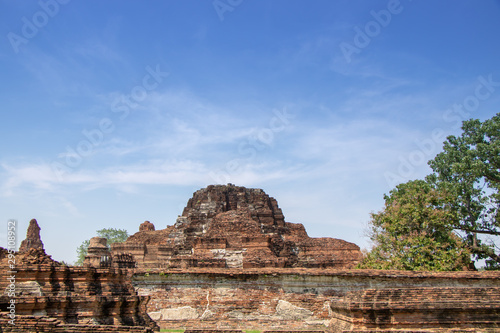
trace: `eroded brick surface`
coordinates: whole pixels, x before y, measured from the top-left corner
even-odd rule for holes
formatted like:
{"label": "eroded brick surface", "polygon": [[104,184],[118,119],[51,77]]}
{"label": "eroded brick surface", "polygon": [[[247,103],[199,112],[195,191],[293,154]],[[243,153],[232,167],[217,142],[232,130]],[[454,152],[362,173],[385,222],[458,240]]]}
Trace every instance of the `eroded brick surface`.
{"label": "eroded brick surface", "polygon": [[26,252],[30,249],[44,250],[43,243],[40,237],[40,231],[41,229],[38,224],[36,219],[32,219],[30,222],[28,227],[26,239],[24,239],[21,243],[19,248],[19,252]]}
{"label": "eroded brick surface", "polygon": [[331,304],[333,315],[331,325],[340,329],[372,330],[379,329],[438,329],[442,330],[476,328],[480,331],[500,331],[500,285],[495,287],[434,287],[369,289],[349,292],[342,298]]}
{"label": "eroded brick surface", "polygon": [[327,238],[309,238],[302,224],[286,223],[283,213],[275,199],[269,196],[261,189],[252,189],[229,185],[211,185],[194,193],[174,225],[158,231],[147,221],[140,226],[140,231],[132,236],[124,243],[112,245],[112,255],[127,254],[133,257],[138,268],[182,268],[187,269],[193,267],[235,268],[286,267],[328,268],[350,268],[355,266],[361,258],[361,253],[357,245],[339,239]]}
{"label": "eroded brick surface", "polygon": [[95,325],[73,324],[68,324],[58,319],[46,316],[17,315],[14,324],[10,323],[10,319],[7,315],[0,313],[0,332],[45,333],[94,333],[98,332],[107,333],[150,333],[154,332],[151,328],[143,327],[119,325]]}
{"label": "eroded brick surface", "polygon": [[[107,332],[122,332],[127,330],[110,326],[144,326],[157,327],[147,314],[146,309],[148,297],[138,296],[130,281],[130,277],[126,271],[111,268],[103,269],[91,267],[68,267],[55,261],[40,247],[39,228],[34,228],[31,222],[27,239],[36,241],[24,242],[23,252],[12,253],[0,247],[0,310],[0,331],[33,332]],[[11,313],[10,306],[13,300],[15,304],[16,325],[11,325],[8,321],[6,315]],[[106,248],[105,243],[98,239],[94,239],[93,245]],[[86,325],[94,325],[95,331],[81,329]],[[146,332],[145,328],[137,328],[130,332]],[[100,325],[108,326],[100,329]],[[37,330],[30,330],[35,326]]]}
{"label": "eroded brick surface", "polygon": [[[250,329],[290,331],[315,330],[334,332],[357,330],[382,330],[405,329],[410,332],[427,329],[432,331],[483,328],[487,333],[495,329],[499,323],[497,291],[500,287],[500,272],[414,272],[402,271],[268,268],[260,269],[205,269],[158,271],[136,271],[133,277],[133,284],[140,295],[150,296],[152,300],[148,304],[148,312],[163,328]],[[162,317],[166,309],[189,312],[192,317]],[[469,315],[470,321],[464,320]]]}

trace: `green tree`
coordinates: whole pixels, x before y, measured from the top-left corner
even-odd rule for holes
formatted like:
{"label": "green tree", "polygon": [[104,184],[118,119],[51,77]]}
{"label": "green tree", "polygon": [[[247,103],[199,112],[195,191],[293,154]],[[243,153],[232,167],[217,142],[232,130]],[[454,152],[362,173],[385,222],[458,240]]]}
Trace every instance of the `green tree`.
{"label": "green tree", "polygon": [[462,128],[463,132],[461,136],[449,136],[444,144],[442,152],[429,162],[434,173],[427,177],[428,181],[452,193],[456,199],[453,205],[453,210],[457,212],[457,219],[452,227],[460,233],[464,242],[473,255],[475,260],[486,259],[487,268],[500,269],[500,257],[497,252],[499,248],[495,243],[500,233],[500,113],[483,122],[476,119],[464,121]]}
{"label": "green tree", "polygon": [[108,228],[104,228],[104,229],[99,230],[96,232],[98,237],[106,238],[107,240],[108,247],[112,244],[114,243],[125,242],[129,236],[127,230],[123,229]]}
{"label": "green tree", "polygon": [[[104,228],[96,231],[98,237],[106,238],[108,247],[109,248],[111,244],[116,243],[122,242],[126,241],[129,236],[127,230],[123,229],[108,228]],[[75,264],[79,266],[83,265],[84,259],[87,254],[89,245],[91,240],[85,240],[77,249],[77,260]]]}
{"label": "green tree", "polygon": [[85,240],[85,242],[84,240],[80,246],[79,245],[76,251],[77,253],[77,260],[75,263],[75,265],[80,266],[82,266],[86,255],[87,255],[89,245],[90,241],[89,240]]}
{"label": "green tree", "polygon": [[437,271],[460,270],[470,262],[470,254],[463,244],[461,240],[453,231],[453,227],[457,219],[457,214],[452,209],[455,198],[447,192],[436,187],[422,180],[416,180],[399,185],[385,196],[385,207],[381,212],[372,214],[370,224],[370,237],[374,245],[373,249],[366,255],[363,261],[358,267],[363,268],[410,270],[426,270]]}

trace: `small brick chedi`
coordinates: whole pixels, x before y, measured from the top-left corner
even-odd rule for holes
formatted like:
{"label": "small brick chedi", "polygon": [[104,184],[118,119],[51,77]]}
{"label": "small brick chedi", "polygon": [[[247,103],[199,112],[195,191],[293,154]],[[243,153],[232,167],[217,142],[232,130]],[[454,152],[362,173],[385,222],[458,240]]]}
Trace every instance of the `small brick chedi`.
{"label": "small brick chedi", "polygon": [[36,219],[32,219],[29,224],[26,238],[21,243],[19,248],[19,252],[22,253],[28,252],[31,249],[35,249],[44,251],[43,244],[40,237],[40,231],[41,229],[38,224]]}
{"label": "small brick chedi", "polygon": [[360,261],[361,253],[357,245],[342,240],[330,238],[309,238],[303,225],[285,222],[285,218],[275,199],[267,195],[263,190],[230,185],[213,185],[195,192],[175,224],[162,230],[156,230],[153,224],[146,220],[140,227],[140,231],[132,236],[124,243],[116,243],[111,246],[112,255],[131,255],[138,268],[176,268],[203,267],[232,268],[291,267],[320,268],[352,268]]}

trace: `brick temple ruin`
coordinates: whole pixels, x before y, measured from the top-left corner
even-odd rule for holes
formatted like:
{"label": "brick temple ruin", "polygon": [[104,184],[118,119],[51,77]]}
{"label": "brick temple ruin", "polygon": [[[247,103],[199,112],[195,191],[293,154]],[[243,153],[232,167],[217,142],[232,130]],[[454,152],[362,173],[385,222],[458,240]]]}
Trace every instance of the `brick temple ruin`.
{"label": "brick temple ruin", "polygon": [[141,224],[138,231],[123,243],[107,246],[106,239],[96,237],[91,239],[84,267],[66,267],[45,254],[37,220],[31,220],[26,239],[16,254],[16,326],[9,325],[9,253],[0,248],[1,288],[6,291],[0,297],[0,332],[150,332],[158,328],[234,332],[249,330],[292,332],[296,331],[349,332],[500,332],[500,272],[421,272],[366,270],[354,269],[362,257],[357,245],[339,239],[309,237],[301,224],[286,222],[276,200],[259,189],[250,189],[229,184],[209,186],[194,193],[183,212],[174,225],[158,230],[148,221]]}
{"label": "brick temple ruin", "polygon": [[[158,327],[146,313],[149,297],[139,296],[131,283],[130,276],[126,270],[102,269],[91,267],[68,267],[54,260],[46,254],[40,236],[40,227],[34,218],[29,225],[26,239],[22,243],[13,260],[6,249],[0,248],[0,264],[1,274],[0,286],[4,292],[0,298],[0,332],[96,332],[96,328],[102,327],[103,332],[151,332]],[[13,299],[15,306],[14,311],[8,310]],[[15,289],[11,286],[15,282]]]}
{"label": "brick temple ruin", "polygon": [[126,242],[111,244],[111,256],[131,256],[138,269],[202,268],[237,268],[242,269],[272,267],[290,268],[294,267],[315,268],[352,268],[361,260],[361,252],[357,245],[342,240],[329,238],[309,238],[302,224],[285,222],[284,216],[275,198],[269,197],[262,189],[250,189],[233,185],[221,186],[213,185],[195,192],[185,208],[182,215],[178,217],[175,224],[162,230],[155,230],[155,226],[147,220],[140,227],[139,232],[128,238]]}

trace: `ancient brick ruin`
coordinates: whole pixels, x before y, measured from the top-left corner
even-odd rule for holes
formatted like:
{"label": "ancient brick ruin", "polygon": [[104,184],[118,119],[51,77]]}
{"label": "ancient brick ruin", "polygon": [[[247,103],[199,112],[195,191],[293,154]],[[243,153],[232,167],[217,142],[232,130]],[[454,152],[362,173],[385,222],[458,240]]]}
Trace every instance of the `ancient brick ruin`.
{"label": "ancient brick ruin", "polygon": [[30,221],[28,228],[26,239],[23,240],[20,245],[19,250],[20,253],[28,252],[31,248],[32,249],[44,250],[43,244],[40,237],[40,228],[35,218]]}
{"label": "ancient brick ruin", "polygon": [[286,222],[277,201],[258,189],[217,185],[196,191],[174,225],[158,230],[149,220],[139,226],[139,231],[122,244],[113,244],[108,248],[106,239],[96,237],[91,239],[84,267],[65,267],[45,254],[36,220],[30,221],[27,236],[16,256],[16,327],[8,324],[9,282],[8,251],[0,248],[1,288],[6,291],[0,298],[0,332],[146,332],[159,329],[184,329],[188,332],[243,332],[248,329],[266,332],[500,332],[500,272],[417,272],[362,270],[353,268],[361,258],[359,248],[354,244],[332,238],[309,238],[302,225]]}
{"label": "ancient brick ruin", "polygon": [[303,225],[287,222],[276,200],[260,189],[251,189],[230,185],[213,185],[195,192],[174,225],[161,230],[156,230],[153,224],[146,220],[140,227],[139,232],[133,235],[124,243],[112,244],[111,249],[112,255],[131,255],[136,263],[137,268],[180,268],[203,267],[226,268],[293,267],[322,268],[352,268],[360,261],[361,253],[357,245],[342,240],[329,238],[309,238]]}
{"label": "ancient brick ruin", "polygon": [[[86,332],[89,325],[97,330],[113,332],[122,332],[123,326],[132,326],[137,327],[126,331],[137,332],[148,332],[157,327],[146,313],[146,306],[149,301],[148,297],[138,296],[131,282],[129,272],[116,269],[103,269],[91,267],[68,267],[57,262],[45,253],[39,232],[39,227],[36,220],[32,220],[28,228],[27,237],[21,244],[20,250],[15,256],[15,267],[11,266],[13,262],[9,260],[9,252],[0,247],[0,288],[5,291],[0,298],[0,332],[33,332],[37,331],[56,332]],[[13,298],[15,302],[15,325],[9,324],[6,314]],[[12,290],[9,286],[11,281],[15,281],[15,297],[10,296],[7,291]]]}

